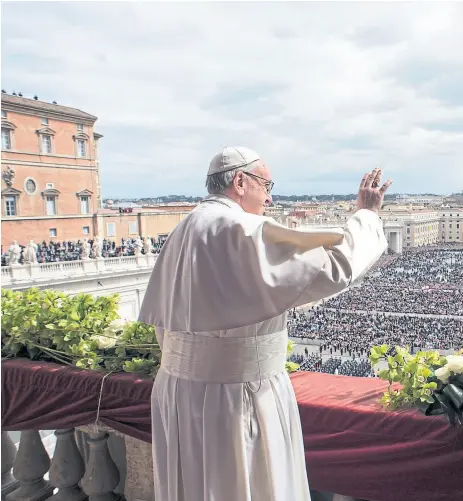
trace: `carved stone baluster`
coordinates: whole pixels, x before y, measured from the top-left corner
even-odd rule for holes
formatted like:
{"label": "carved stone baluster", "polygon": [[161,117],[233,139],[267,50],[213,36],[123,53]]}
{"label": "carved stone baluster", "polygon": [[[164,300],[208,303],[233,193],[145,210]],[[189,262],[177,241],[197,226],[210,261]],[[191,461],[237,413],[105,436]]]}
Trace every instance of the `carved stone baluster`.
{"label": "carved stone baluster", "polygon": [[119,483],[120,475],[116,466],[109,453],[107,442],[109,434],[105,432],[102,432],[88,438],[87,442],[89,446],[89,455],[87,464],[85,474],[82,480],[82,488],[89,497],[90,501],[114,501],[118,498],[113,491]]}
{"label": "carved stone baluster", "polygon": [[11,472],[17,452],[14,444],[8,432],[2,430],[1,435],[1,499],[3,500],[7,494],[16,489],[19,485],[18,481],[13,476]]}
{"label": "carved stone baluster", "polygon": [[49,501],[81,501],[87,498],[86,494],[79,488],[78,483],[82,478],[85,471],[83,459],[77,447],[74,435],[74,429],[56,430],[55,434],[57,441],[49,473],[50,483],[59,489],[58,493],[51,497]]}
{"label": "carved stone baluster", "polygon": [[53,495],[53,488],[43,477],[50,467],[50,459],[43,445],[39,432],[35,430],[21,431],[20,442],[13,468],[13,475],[19,482],[19,488],[6,496],[6,501],[42,501]]}

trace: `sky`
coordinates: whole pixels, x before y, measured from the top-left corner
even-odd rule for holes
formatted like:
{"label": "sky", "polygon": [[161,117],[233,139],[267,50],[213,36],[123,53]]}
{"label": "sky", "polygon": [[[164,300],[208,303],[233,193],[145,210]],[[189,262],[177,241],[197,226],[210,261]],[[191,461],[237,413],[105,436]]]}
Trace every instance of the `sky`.
{"label": "sky", "polygon": [[246,146],[256,150],[271,168],[276,194],[343,194],[356,192],[363,173],[378,166],[394,181],[391,193],[452,193],[463,189],[463,3],[331,3],[212,2],[207,3],[99,2],[2,2],[1,40],[2,44],[1,86],[9,92],[22,92],[24,96],[75,107],[97,116],[96,131],[104,135],[100,145],[103,197],[153,197],[172,194],[203,196],[205,179],[210,159],[225,146]]}

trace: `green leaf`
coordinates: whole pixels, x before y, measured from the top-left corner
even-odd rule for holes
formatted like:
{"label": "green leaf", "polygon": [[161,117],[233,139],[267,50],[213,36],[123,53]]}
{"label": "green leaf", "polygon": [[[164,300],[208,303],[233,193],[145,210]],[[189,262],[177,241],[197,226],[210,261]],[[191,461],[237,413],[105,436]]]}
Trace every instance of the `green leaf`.
{"label": "green leaf", "polygon": [[75,321],[81,320],[80,319],[80,317],[76,310],[72,310],[70,314],[70,318]]}

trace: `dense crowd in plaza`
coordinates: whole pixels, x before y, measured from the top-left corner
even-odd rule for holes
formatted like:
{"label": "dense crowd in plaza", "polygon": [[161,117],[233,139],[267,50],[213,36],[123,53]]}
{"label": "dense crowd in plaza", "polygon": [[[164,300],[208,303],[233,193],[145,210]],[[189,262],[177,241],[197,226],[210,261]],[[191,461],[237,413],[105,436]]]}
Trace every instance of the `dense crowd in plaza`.
{"label": "dense crowd in plaza", "polygon": [[[73,261],[82,259],[84,240],[49,242],[44,241],[37,245],[37,249],[36,254],[38,263],[49,263],[67,261]],[[104,258],[131,256],[135,255],[137,239],[122,238],[119,244],[108,239],[101,240],[101,256]],[[159,253],[165,241],[163,240],[158,241],[150,236],[151,246],[151,252],[155,254]],[[1,252],[1,265],[5,266],[9,264],[9,259],[8,250],[2,247]],[[19,244],[20,249],[19,264],[25,263],[25,253],[26,245]],[[94,244],[94,240],[90,239],[88,242],[90,248],[89,258],[95,257]],[[145,255],[145,247],[140,251]],[[140,240],[144,243],[144,238]]]}
{"label": "dense crowd in plaza", "polygon": [[319,308],[313,310],[297,312],[297,318],[291,318],[288,322],[288,333],[290,337],[308,339],[318,339],[323,341],[322,346],[323,351],[339,352],[343,355],[354,355],[360,357],[368,354],[370,347],[378,344],[407,345],[413,347],[433,348],[445,350],[452,349],[458,349],[463,347],[463,319],[447,317],[421,317],[409,315],[395,315],[336,311]]}
{"label": "dense crowd in plaza", "polygon": [[352,311],[380,311],[405,313],[462,316],[463,312],[463,249],[450,249],[448,250],[425,250],[408,252],[398,256],[387,264],[366,277],[361,287],[353,287],[343,294],[331,299],[325,303],[324,307],[342,309]]}
{"label": "dense crowd in plaza", "polygon": [[[446,246],[442,248],[430,248],[407,250],[404,254],[386,256],[366,275],[361,283],[310,310],[291,310],[288,316],[288,333],[291,338],[321,340],[320,353],[300,355],[294,355],[293,359],[301,365],[301,369],[349,375],[370,375],[371,369],[366,358],[372,346],[382,344],[409,346],[411,350],[424,349],[457,350],[463,347],[463,276],[463,248],[455,246]],[[340,358],[332,358],[334,354],[347,358],[343,363]]]}
{"label": "dense crowd in plaza", "polygon": [[299,370],[325,373],[330,374],[355,376],[358,377],[370,377],[374,376],[370,363],[366,360],[360,360],[350,359],[344,360],[340,357],[331,357],[324,361],[323,360],[321,355],[317,353],[312,353],[305,356],[298,354],[292,354],[290,360],[299,364],[300,365]]}

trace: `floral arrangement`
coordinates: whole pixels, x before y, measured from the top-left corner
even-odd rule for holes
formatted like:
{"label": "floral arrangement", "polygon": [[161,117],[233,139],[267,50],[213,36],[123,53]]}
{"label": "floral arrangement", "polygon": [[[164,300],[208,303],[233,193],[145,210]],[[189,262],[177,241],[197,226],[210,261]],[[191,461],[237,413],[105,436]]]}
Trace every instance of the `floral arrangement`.
{"label": "floral arrangement", "polygon": [[438,351],[418,351],[415,355],[410,354],[408,348],[396,347],[392,349],[389,345],[373,346],[370,352],[369,358],[373,367],[382,361],[386,362],[387,368],[379,371],[377,375],[382,379],[388,381],[389,387],[381,399],[381,403],[387,408],[392,410],[405,406],[416,406],[427,415],[433,415],[444,414],[452,425],[463,424],[463,350],[453,355],[441,356]]}
{"label": "floral arrangement", "polygon": [[[1,346],[2,358],[25,357],[36,360],[45,360],[76,366],[83,369],[98,370],[109,372],[137,372],[155,377],[160,365],[161,351],[156,338],[154,327],[140,322],[128,322],[120,319],[117,312],[119,299],[117,295],[97,297],[87,294],[72,296],[56,290],[41,290],[34,288],[22,292],[2,289],[1,294],[2,329]],[[287,361],[286,370],[291,373],[298,369],[298,365]],[[292,352],[293,343],[288,341],[288,355]]]}
{"label": "floral arrangement", "polygon": [[138,372],[155,376],[160,364],[161,352],[156,339],[154,327],[140,322],[127,322],[119,318],[117,311],[118,307],[118,296],[94,297],[89,294],[81,294],[73,296],[54,290],[40,290],[33,288],[22,292],[2,289],[1,319],[2,332],[1,345],[3,357],[28,357],[32,359],[48,360],[92,370]]}

